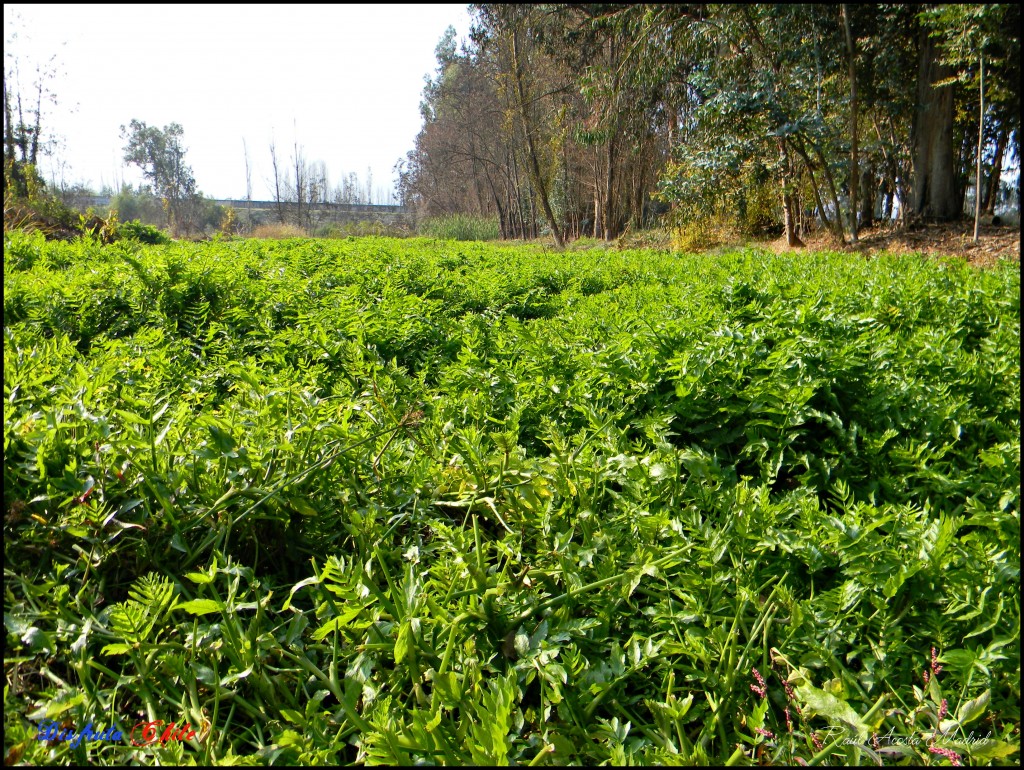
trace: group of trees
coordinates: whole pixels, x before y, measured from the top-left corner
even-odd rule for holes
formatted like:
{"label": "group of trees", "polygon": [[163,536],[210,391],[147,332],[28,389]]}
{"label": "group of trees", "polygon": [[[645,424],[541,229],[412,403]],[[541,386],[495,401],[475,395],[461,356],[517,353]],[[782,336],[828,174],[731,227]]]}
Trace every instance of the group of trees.
{"label": "group of trees", "polygon": [[[552,236],[556,243],[582,234],[614,239],[627,227],[643,227],[670,207],[676,223],[725,222],[753,234],[784,233],[792,245],[810,228],[821,224],[841,239],[857,239],[858,229],[876,220],[953,219],[962,216],[973,190],[975,215],[991,214],[1008,192],[1001,180],[1005,169],[1019,163],[1020,103],[1019,5],[931,5],[477,4],[470,40],[459,49],[451,28],[437,47],[438,72],[427,81],[421,106],[423,125],[413,150],[396,167],[402,201],[429,217],[457,213],[498,218],[502,237]],[[142,168],[146,183],[142,192],[161,200],[167,227],[184,234],[201,227],[208,213],[185,158],[182,126],[173,123],[161,129],[133,119],[122,131],[125,162]],[[5,192],[27,197],[42,184],[35,167],[46,147],[43,118],[53,63],[23,83],[17,60],[8,57],[4,75],[4,138]],[[369,178],[348,174],[332,188],[324,162],[310,162],[297,140],[287,160],[270,144],[273,195],[280,221],[310,227],[320,204],[385,202]],[[245,147],[247,198],[252,198],[251,168]]]}
{"label": "group of trees", "polygon": [[[53,142],[43,133],[43,118],[45,106],[56,99],[48,84],[56,77],[57,68],[54,56],[42,64],[25,67],[28,71],[23,71],[23,63],[11,53],[5,52],[3,83],[4,115],[4,133],[3,146],[5,198],[9,195],[20,198],[30,198],[44,185],[37,169],[40,156],[52,149]],[[17,40],[19,33],[15,31],[5,41],[5,49]]]}
{"label": "group of trees", "polygon": [[978,187],[978,211],[992,213],[1001,193],[1000,178],[1007,164],[1020,162],[1019,6],[598,4],[546,5],[475,4],[471,40],[458,51],[451,28],[437,47],[438,71],[426,84],[421,110],[424,122],[415,147],[398,166],[402,199],[431,215],[460,212],[498,217],[503,237],[530,237],[546,229],[558,244],[567,234],[617,237],[625,226],[643,226],[660,205],[670,204],[677,221],[728,220],[749,231],[785,233],[792,245],[815,223],[831,229],[839,239],[856,238],[858,227],[895,217],[946,220],[962,216],[969,189]]}
{"label": "group of trees", "polygon": [[[43,101],[54,98],[48,87],[53,71],[38,69],[27,93],[31,94],[31,103],[26,107],[16,59],[8,62],[4,74],[4,176],[5,210],[7,201],[23,201],[36,207],[45,218],[67,220],[74,212],[63,210],[77,207],[81,199],[88,199],[94,193],[81,184],[69,184],[54,179],[48,189],[38,170],[40,156],[50,150],[54,140],[44,134]],[[183,128],[174,122],[163,129],[147,126],[144,122],[132,120],[129,127],[122,126],[125,162],[139,166],[147,182],[137,192],[129,189],[118,195],[132,211],[118,211],[121,217],[134,214],[152,221],[155,217],[154,206],[163,210],[162,223],[178,233],[192,233],[208,224],[211,206],[197,190],[192,170],[184,161],[185,149],[181,142]]]}
{"label": "group of trees", "polygon": [[[5,222],[8,201],[21,201],[34,207],[43,218],[66,220],[73,214],[67,204],[91,193],[84,186],[67,184],[54,178],[48,189],[39,172],[39,160],[55,148],[58,139],[47,128],[44,116],[47,108],[57,102],[52,86],[58,75],[57,57],[52,56],[43,64],[29,64],[13,52],[21,35],[20,22],[16,15],[9,30],[5,27],[5,61],[3,81],[4,109],[4,170]],[[180,125],[172,124],[160,130],[133,119],[128,127],[122,126],[122,138],[126,140],[124,160],[141,168],[148,183],[145,192],[162,199],[166,224],[177,231],[190,231],[204,208],[191,170],[184,161],[185,149],[181,142],[183,131]]]}
{"label": "group of trees", "polygon": [[[386,204],[394,202],[383,190],[373,188],[372,170],[368,168],[365,182],[354,172],[342,175],[340,181],[332,187],[327,166],[323,160],[311,161],[306,157],[304,147],[295,140],[291,155],[287,160],[279,155],[276,142],[272,140],[269,146],[271,165],[271,177],[266,181],[272,192],[277,219],[281,224],[290,223],[308,229],[316,225],[324,204]],[[247,145],[243,142],[247,181],[247,197],[251,200],[251,188],[250,163]]]}
{"label": "group of trees", "polygon": [[[172,123],[161,129],[133,119],[127,127],[121,126],[122,139],[126,142],[124,148],[124,162],[139,167],[145,180],[137,189],[129,185],[121,187],[113,197],[111,206],[122,220],[137,219],[144,222],[166,226],[176,234],[190,235],[218,229],[231,232],[237,225],[234,214],[203,195],[197,188],[193,171],[185,161],[186,148],[183,143],[184,130],[180,124]],[[162,221],[157,212],[161,209],[163,213]]]}

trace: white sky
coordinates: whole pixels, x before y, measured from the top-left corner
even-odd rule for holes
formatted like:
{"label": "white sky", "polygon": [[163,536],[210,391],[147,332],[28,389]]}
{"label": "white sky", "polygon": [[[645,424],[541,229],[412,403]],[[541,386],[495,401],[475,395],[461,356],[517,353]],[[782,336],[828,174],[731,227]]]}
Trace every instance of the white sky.
{"label": "white sky", "polygon": [[[60,75],[49,83],[58,103],[45,109],[43,128],[63,141],[64,181],[88,183],[95,189],[118,180],[137,184],[143,179],[137,168],[124,166],[120,128],[134,118],[161,128],[174,121],[183,126],[186,156],[202,193],[213,198],[245,198],[244,138],[248,144],[254,199],[269,199],[269,140],[276,138],[278,157],[287,163],[297,138],[307,160],[326,162],[332,187],[353,171],[365,186],[369,166],[375,189],[392,189],[394,164],[411,149],[421,125],[419,109],[425,75],[436,72],[435,48],[448,25],[454,26],[460,41],[468,35],[470,21],[466,5],[114,5],[4,5],[5,43],[14,29],[20,35],[4,52],[19,56],[23,91],[29,88],[33,64],[56,54]],[[60,174],[52,160],[40,164],[45,180]]]}

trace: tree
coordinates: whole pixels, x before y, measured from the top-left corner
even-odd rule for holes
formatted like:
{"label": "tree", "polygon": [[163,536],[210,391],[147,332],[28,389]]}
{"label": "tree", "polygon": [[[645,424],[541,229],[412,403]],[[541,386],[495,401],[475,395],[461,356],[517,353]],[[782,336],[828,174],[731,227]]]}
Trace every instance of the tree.
{"label": "tree", "polygon": [[246,189],[246,209],[247,213],[246,222],[246,226],[251,226],[252,222],[252,193],[251,170],[249,156],[246,141],[243,136],[243,150],[245,165]]}
{"label": "tree", "polygon": [[14,197],[31,197],[32,189],[42,189],[43,183],[37,169],[40,155],[48,153],[52,147],[53,139],[47,139],[44,126],[45,104],[56,104],[56,97],[49,85],[57,76],[56,56],[52,56],[43,64],[34,64],[32,78],[26,83],[22,81],[22,61],[15,52],[15,45],[20,33],[16,31],[9,34],[5,42],[5,64],[3,81],[4,103],[4,138],[3,142],[5,193],[9,185]]}
{"label": "tree", "polygon": [[139,167],[157,195],[163,199],[167,217],[167,224],[176,232],[191,230],[193,224],[191,216],[199,199],[192,170],[184,161],[186,151],[181,142],[183,128],[174,122],[161,129],[149,126],[144,122],[133,119],[128,128],[121,126],[121,137],[127,141],[124,150],[124,161]]}
{"label": "tree", "polygon": [[[979,224],[982,207],[982,159],[984,147],[985,101],[985,72],[986,50],[999,35],[1007,6],[974,4],[976,5],[945,5],[922,12],[922,19],[925,26],[932,30],[930,37],[939,39],[942,51],[942,64],[959,69],[956,80],[967,85],[972,85],[972,81],[977,80],[977,93],[979,98],[976,154],[974,243],[978,241]],[[970,72],[976,63],[978,69],[974,72]],[[945,85],[952,85],[952,77]]]}
{"label": "tree", "polygon": [[121,187],[116,193],[111,196],[110,209],[116,212],[119,220],[123,222],[138,220],[146,224],[161,226],[166,218],[166,212],[159,199],[154,196],[151,189],[148,185],[142,185],[139,189],[135,189],[130,183]]}
{"label": "tree", "polygon": [[858,185],[859,181],[858,156],[858,104],[855,42],[851,31],[850,16],[847,4],[840,4],[840,11],[843,23],[848,59],[848,71],[850,83],[850,130],[851,146],[849,183],[850,195],[849,215],[851,238],[852,242],[857,243],[858,239]]}
{"label": "tree", "polygon": [[982,58],[973,42],[960,59],[951,58],[950,45],[962,33],[948,19],[971,12],[940,6],[934,13],[947,20],[937,27],[926,22],[933,12],[905,4],[833,6],[769,4],[546,4],[530,5],[475,4],[471,44],[458,49],[451,29],[437,47],[438,70],[424,88],[423,125],[414,150],[397,166],[403,199],[427,215],[467,213],[498,217],[503,237],[534,237],[545,220],[553,236],[591,231],[612,240],[626,224],[642,226],[652,190],[671,206],[675,223],[734,227],[747,235],[783,234],[796,246],[815,217],[841,241],[879,217],[950,219],[959,216],[971,173],[984,211],[995,205],[1003,159],[1019,157],[1019,6],[1003,5],[982,15],[1003,21],[984,29],[984,89],[979,85]]}
{"label": "tree", "polygon": [[[564,66],[570,87],[564,90],[574,95],[563,97],[564,124],[573,143],[579,146],[579,171],[593,179],[594,233],[612,241],[625,225],[641,226],[645,219],[644,210],[665,159],[673,126],[669,108],[671,85],[667,80],[652,76],[649,68],[636,66],[637,58],[630,58],[639,46],[664,44],[657,30],[652,30],[643,23],[648,9],[620,8],[604,5],[560,5],[548,21],[547,52]],[[561,170],[568,173],[574,164],[570,141],[562,140],[571,152],[566,151]],[[571,210],[572,189],[563,190]]]}
{"label": "tree", "polygon": [[862,212],[875,214],[872,190],[877,191],[877,213],[882,221],[891,221],[898,210],[898,223],[903,224],[910,207],[912,173],[911,128],[917,92],[907,84],[915,81],[918,65],[916,8],[897,5],[880,7],[848,5],[852,27],[857,30],[857,62],[858,90],[862,107],[860,112],[865,129],[860,147],[866,159],[867,175],[862,174],[860,188],[865,197]]}
{"label": "tree", "polygon": [[506,60],[505,71],[510,74],[513,97],[517,117],[525,139],[527,170],[535,196],[539,201],[556,247],[560,249],[564,247],[562,233],[551,204],[548,180],[541,167],[539,134],[543,127],[537,108],[539,98],[535,92],[531,55],[534,47],[531,42],[537,38],[532,16],[531,6],[490,4],[477,6],[478,15],[485,32],[497,46],[500,57]]}
{"label": "tree", "polygon": [[279,166],[276,148],[276,142],[272,139],[269,146],[271,160],[273,179],[274,199],[279,221],[282,225],[285,221],[282,193],[282,185],[287,189],[287,182],[282,180],[282,176]]}
{"label": "tree", "polygon": [[307,174],[308,180],[308,190],[307,199],[312,207],[318,204],[329,202],[330,181],[326,163],[322,160],[317,160],[310,164],[309,170]]}
{"label": "tree", "polygon": [[518,168],[523,156],[520,125],[510,90],[500,80],[499,52],[482,31],[474,43],[457,53],[454,28],[449,27],[435,50],[438,63],[436,76],[427,78],[420,108],[424,123],[413,150],[396,166],[403,203],[416,208],[420,216],[427,217],[463,213],[479,216],[497,216],[502,237],[527,237],[536,229],[529,214],[531,194],[519,183],[526,170]]}
{"label": "tree", "polygon": [[[818,170],[828,184],[837,236],[841,238],[840,207],[833,169],[836,163],[836,116],[818,97],[813,84],[820,82],[818,49],[828,44],[830,52],[840,50],[834,17],[825,21],[821,10],[786,6],[714,6],[653,14],[646,26],[665,24],[671,31],[668,53],[641,47],[643,55],[652,59],[637,66],[663,72],[660,76],[683,81],[690,126],[673,148],[673,159],[662,176],[662,195],[683,208],[682,214],[691,218],[752,219],[745,213],[767,183],[776,186],[780,216],[773,214],[790,246],[803,245],[798,233],[802,173],[806,172],[821,216],[828,221],[814,174]],[[838,56],[832,56],[833,70],[838,66]],[[691,63],[682,70],[680,62]]]}
{"label": "tree", "polygon": [[913,210],[916,215],[944,220],[956,219],[960,213],[960,205],[957,193],[954,148],[954,125],[955,107],[952,83],[953,69],[942,60],[939,42],[923,26],[920,31],[919,66],[917,81],[917,101],[912,132],[914,171],[914,187]]}
{"label": "tree", "polygon": [[292,162],[295,170],[294,185],[294,198],[296,205],[296,224],[300,227],[308,227],[310,223],[310,216],[309,207],[307,202],[305,215],[303,211],[303,203],[307,201],[308,185],[308,168],[303,149],[295,138]]}

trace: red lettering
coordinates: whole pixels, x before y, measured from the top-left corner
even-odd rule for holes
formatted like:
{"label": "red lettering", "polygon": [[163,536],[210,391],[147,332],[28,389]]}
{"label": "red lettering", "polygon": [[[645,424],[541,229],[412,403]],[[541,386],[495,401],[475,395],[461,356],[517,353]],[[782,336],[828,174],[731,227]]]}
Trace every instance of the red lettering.
{"label": "red lettering", "polygon": [[160,738],[160,742],[162,745],[166,743],[173,738],[174,734],[174,728],[176,727],[176,723],[172,722],[173,723],[168,724]]}
{"label": "red lettering", "polygon": [[[158,740],[158,728],[165,723],[161,720],[147,722],[139,722],[133,728],[131,734],[131,741],[132,745],[141,746],[147,745]],[[142,728],[141,736],[143,740],[139,741],[135,739],[136,729]]]}
{"label": "red lettering", "polygon": [[[196,738],[196,733],[187,721],[179,730],[176,722],[167,723],[162,720],[147,722],[140,722],[131,730],[131,744],[137,746],[143,746],[159,742],[161,745],[165,745],[170,741],[183,741]],[[138,731],[139,737],[135,738]]]}

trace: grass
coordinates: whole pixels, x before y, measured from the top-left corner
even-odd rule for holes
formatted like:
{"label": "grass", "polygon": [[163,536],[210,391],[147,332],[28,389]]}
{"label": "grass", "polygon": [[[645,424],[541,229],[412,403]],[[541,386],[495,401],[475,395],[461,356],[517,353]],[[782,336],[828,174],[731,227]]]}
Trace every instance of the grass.
{"label": "grass", "polygon": [[[557,255],[542,247],[412,239],[236,240],[158,245],[45,242],[40,235],[5,235],[5,749],[8,761],[33,764],[218,763],[668,764],[931,763],[1013,764],[1019,747],[1020,281],[1016,263],[976,271],[960,261],[884,255],[870,261],[834,253],[785,255],[746,250],[711,256],[598,249]],[[37,741],[48,719],[77,730],[118,726],[122,741]],[[133,746],[132,728],[161,719],[182,739]]]}

